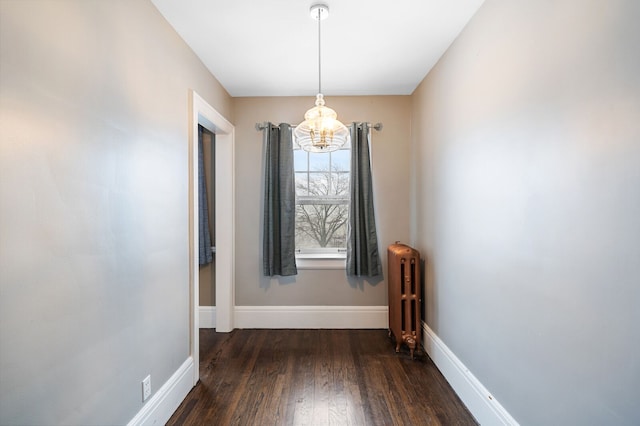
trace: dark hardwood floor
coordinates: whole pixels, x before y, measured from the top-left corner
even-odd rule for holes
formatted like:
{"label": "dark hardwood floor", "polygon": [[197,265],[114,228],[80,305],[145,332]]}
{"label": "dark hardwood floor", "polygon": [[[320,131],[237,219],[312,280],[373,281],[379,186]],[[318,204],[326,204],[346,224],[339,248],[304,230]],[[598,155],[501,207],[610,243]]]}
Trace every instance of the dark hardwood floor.
{"label": "dark hardwood floor", "polygon": [[200,382],[189,394],[167,424],[172,425],[441,425],[473,425],[477,424],[427,355],[419,351],[412,361],[406,348],[397,355],[386,330],[238,330],[224,334],[207,329],[200,331]]}

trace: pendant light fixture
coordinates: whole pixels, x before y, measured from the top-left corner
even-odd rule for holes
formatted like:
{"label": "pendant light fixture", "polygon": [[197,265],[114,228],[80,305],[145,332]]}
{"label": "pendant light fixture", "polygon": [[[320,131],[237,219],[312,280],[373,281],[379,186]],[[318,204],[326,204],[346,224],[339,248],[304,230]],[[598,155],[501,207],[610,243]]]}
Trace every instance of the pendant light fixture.
{"label": "pendant light fixture", "polygon": [[336,151],[345,145],[350,138],[350,134],[346,126],[337,119],[337,114],[333,109],[326,107],[322,92],[321,77],[321,21],[327,18],[330,10],[326,4],[313,4],[310,9],[310,16],[318,21],[318,93],[316,97],[315,107],[308,110],[304,116],[305,120],[294,129],[294,136],[296,142],[304,151],[320,153]]}

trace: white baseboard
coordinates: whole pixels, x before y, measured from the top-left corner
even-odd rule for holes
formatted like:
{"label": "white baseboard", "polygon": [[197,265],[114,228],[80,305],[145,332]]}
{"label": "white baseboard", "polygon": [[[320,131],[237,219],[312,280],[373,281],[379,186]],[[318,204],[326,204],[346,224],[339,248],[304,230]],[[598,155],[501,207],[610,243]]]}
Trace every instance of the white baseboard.
{"label": "white baseboard", "polygon": [[199,306],[199,328],[216,328],[216,306]]}
{"label": "white baseboard", "polygon": [[164,425],[179,406],[193,386],[194,365],[193,358],[189,357],[178,369],[146,403],[136,415],[128,424],[128,426],[141,426]]}
{"label": "white baseboard", "polygon": [[[388,329],[388,306],[235,306],[235,328],[303,329]],[[511,416],[481,383],[429,327],[423,321],[423,345],[425,350],[465,405],[481,425],[496,425],[519,426],[518,422]],[[193,387],[193,358],[189,357],[169,379],[151,398],[128,424],[128,426],[148,426],[165,424]],[[200,328],[215,328],[215,307],[200,307]]]}
{"label": "white baseboard", "polygon": [[235,306],[235,328],[284,329],[383,329],[388,328],[388,306]]}
{"label": "white baseboard", "polygon": [[481,383],[443,342],[423,321],[423,345],[425,350],[460,398],[478,422],[482,425],[496,425],[519,426],[518,422],[511,416]]}

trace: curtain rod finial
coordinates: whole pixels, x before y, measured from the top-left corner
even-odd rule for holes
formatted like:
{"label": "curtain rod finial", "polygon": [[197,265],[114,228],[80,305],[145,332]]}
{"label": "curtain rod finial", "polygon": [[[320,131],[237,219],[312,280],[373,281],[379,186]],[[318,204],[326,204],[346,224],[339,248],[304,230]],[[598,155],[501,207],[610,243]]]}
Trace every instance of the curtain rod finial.
{"label": "curtain rod finial", "polygon": [[382,130],[383,128],[383,124],[379,122],[374,125],[373,126],[374,129],[378,131]]}

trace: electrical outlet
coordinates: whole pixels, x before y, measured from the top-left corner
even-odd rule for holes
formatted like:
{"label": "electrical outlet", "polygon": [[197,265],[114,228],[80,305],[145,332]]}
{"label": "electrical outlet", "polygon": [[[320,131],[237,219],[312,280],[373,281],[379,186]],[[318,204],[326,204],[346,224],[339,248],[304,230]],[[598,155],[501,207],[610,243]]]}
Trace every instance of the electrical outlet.
{"label": "electrical outlet", "polygon": [[151,394],[151,390],[150,375],[148,375],[142,382],[142,400],[143,402],[147,400],[150,396]]}

